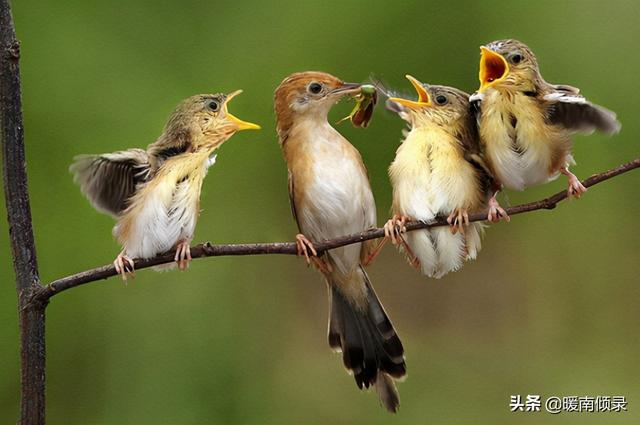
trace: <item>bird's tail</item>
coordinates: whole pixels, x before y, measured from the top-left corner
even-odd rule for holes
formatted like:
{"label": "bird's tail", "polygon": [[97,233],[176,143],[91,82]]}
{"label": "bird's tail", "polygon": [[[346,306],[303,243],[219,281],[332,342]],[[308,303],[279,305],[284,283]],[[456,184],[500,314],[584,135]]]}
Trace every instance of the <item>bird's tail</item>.
{"label": "bird's tail", "polygon": [[330,346],[338,351],[342,352],[344,365],[354,376],[357,386],[361,389],[374,386],[384,407],[391,412],[396,412],[399,406],[399,396],[393,379],[403,378],[406,373],[403,345],[369,281],[365,271],[360,267],[355,272],[366,288],[366,303],[360,306],[354,304],[335,285],[329,284],[330,298],[330,313],[328,337]]}
{"label": "bird's tail", "polygon": [[465,260],[472,260],[476,258],[481,248],[482,235],[484,231],[482,223],[472,223],[465,228],[465,233],[452,234],[449,228],[443,227],[414,231],[403,235],[412,252],[405,252],[409,261],[414,261],[413,255],[419,261],[421,273],[426,276],[439,279],[450,272],[455,271],[461,268]]}

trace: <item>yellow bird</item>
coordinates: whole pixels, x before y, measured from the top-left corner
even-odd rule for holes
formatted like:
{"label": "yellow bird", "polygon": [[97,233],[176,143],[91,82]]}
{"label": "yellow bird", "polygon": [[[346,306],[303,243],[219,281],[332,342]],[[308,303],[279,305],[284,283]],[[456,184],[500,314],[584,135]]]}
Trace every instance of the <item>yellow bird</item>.
{"label": "yellow bird", "polygon": [[354,375],[358,388],[374,386],[384,406],[394,413],[400,404],[393,378],[400,378],[406,374],[403,345],[379,300],[361,263],[373,247],[372,243],[356,244],[334,249],[317,259],[313,243],[367,230],[376,226],[376,209],[366,170],[359,152],[328,123],[327,115],[332,106],[343,97],[360,93],[361,85],[344,82],[329,74],[317,72],[301,72],[285,78],[275,92],[275,108],[279,140],[289,172],[289,192],[293,214],[301,233],[296,237],[300,254],[310,258],[323,274],[329,289],[330,309],[328,339],[331,347],[342,352],[344,365]]}
{"label": "yellow bird", "polygon": [[[470,113],[468,94],[452,87],[423,84],[414,77],[406,75],[418,94],[418,101],[397,97],[390,97],[387,101],[387,107],[408,122],[410,129],[397,150],[395,159],[388,170],[393,188],[393,217],[385,225],[385,235],[395,244],[399,241],[410,263],[419,269],[426,276],[438,278],[461,267],[464,260],[475,259],[481,247],[483,223],[468,223],[468,213],[486,209],[490,193],[492,178],[481,155],[474,116]],[[452,230],[440,227],[414,231],[403,234],[406,220],[430,222],[438,216],[447,216]]]}
{"label": "yellow bird", "polygon": [[561,173],[568,177],[568,195],[578,197],[587,190],[569,170],[569,166],[575,164],[571,153],[572,149],[571,133],[592,133],[595,129],[610,135],[618,132],[621,126],[613,112],[586,100],[577,88],[565,85],[554,85],[546,82],[541,75],[536,57],[526,45],[516,40],[500,40],[481,47],[480,69],[479,73],[480,89],[470,97],[477,115],[481,141],[489,165],[498,180],[506,187],[519,190],[555,179]]}
{"label": "yellow bird", "polygon": [[160,137],[145,150],[134,149],[99,155],[79,155],[70,169],[81,190],[97,210],[114,216],[118,221],[112,232],[124,248],[113,263],[117,271],[124,279],[134,271],[133,258],[151,258],[172,249],[176,250],[175,260],[179,268],[185,270],[191,257],[189,248],[194,232],[199,211],[199,201],[202,184],[208,169],[215,161],[214,151],[239,130],[260,129],[258,125],[240,120],[227,111],[227,103],[242,91],[238,90],[230,94],[205,94],[193,96],[183,101],[171,115]]}

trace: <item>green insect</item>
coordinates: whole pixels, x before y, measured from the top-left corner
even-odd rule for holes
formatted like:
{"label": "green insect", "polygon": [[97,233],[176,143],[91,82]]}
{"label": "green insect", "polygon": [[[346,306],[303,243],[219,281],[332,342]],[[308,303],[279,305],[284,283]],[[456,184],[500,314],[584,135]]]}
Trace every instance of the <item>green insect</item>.
{"label": "green insect", "polygon": [[349,119],[355,127],[362,128],[366,128],[371,121],[373,110],[377,101],[377,92],[374,86],[370,85],[362,85],[360,93],[354,97],[356,101],[356,105],[349,115],[338,121],[340,123]]}

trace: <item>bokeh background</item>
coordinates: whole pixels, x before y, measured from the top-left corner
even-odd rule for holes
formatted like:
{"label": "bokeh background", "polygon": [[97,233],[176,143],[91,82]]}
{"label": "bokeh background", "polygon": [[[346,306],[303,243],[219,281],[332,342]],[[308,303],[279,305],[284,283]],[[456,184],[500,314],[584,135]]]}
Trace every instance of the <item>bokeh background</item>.
{"label": "bokeh background", "polygon": [[[194,261],[188,273],[141,271],[127,287],[115,277],[55,296],[47,312],[47,407],[49,424],[390,424],[446,423],[465,424],[637,424],[640,419],[640,300],[639,175],[636,171],[593,188],[582,200],[563,203],[555,211],[526,214],[489,228],[480,259],[438,281],[423,279],[390,247],[369,270],[371,278],[404,341],[410,375],[400,386],[402,410],[393,417],[380,408],[375,394],[360,393],[326,343],[327,300],[322,279],[299,260],[288,256],[228,257]],[[169,113],[180,100],[192,94],[245,89],[231,108],[239,117],[262,124],[263,131],[240,133],[224,146],[204,185],[201,216],[195,240],[219,243],[291,240],[296,230],[289,211],[285,168],[275,136],[272,91],[286,75],[299,70],[325,70],[349,81],[364,81],[372,72],[397,88],[410,90],[404,74],[473,91],[477,86],[478,45],[504,37],[520,38],[536,51],[546,80],[578,86],[592,100],[617,111],[624,129],[612,139],[599,135],[575,137],[576,174],[584,177],[638,157],[638,97],[640,6],[636,1],[439,2],[161,1],[140,0],[84,1],[20,0],[12,5],[22,49],[23,93],[30,193],[41,275],[44,282],[110,262],[120,249],[111,237],[112,219],[93,210],[74,185],[67,169],[74,155],[146,146],[158,136]],[[0,223],[0,423],[14,423],[18,415],[19,373],[16,301],[6,223]],[[387,217],[391,194],[386,171],[401,138],[402,121],[379,107],[370,128],[361,131],[343,123],[339,128],[364,155],[378,205],[379,224]],[[509,396],[517,394],[550,396],[625,395],[629,402],[629,413],[571,414],[509,413]],[[506,192],[511,205],[534,200],[565,188],[564,179],[522,193]],[[337,121],[352,105],[338,104],[331,116]]]}

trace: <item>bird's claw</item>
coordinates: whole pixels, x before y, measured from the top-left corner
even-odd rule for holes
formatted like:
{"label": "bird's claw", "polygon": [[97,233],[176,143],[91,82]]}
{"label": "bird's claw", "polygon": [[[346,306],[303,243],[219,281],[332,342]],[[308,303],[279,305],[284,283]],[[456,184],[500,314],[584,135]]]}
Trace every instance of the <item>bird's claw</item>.
{"label": "bird's claw", "polygon": [[488,208],[489,206],[487,217],[488,221],[495,223],[501,222],[499,221],[504,220],[507,222],[510,222],[510,217],[505,210],[502,208],[494,195],[490,199],[488,203]]}
{"label": "bird's claw", "polygon": [[190,241],[184,240],[177,244],[176,248],[176,252],[174,260],[177,264],[179,270],[185,270],[189,267],[189,263],[192,259],[190,251]]}
{"label": "bird's claw", "polygon": [[568,168],[564,168],[559,171],[566,176],[568,180],[568,186],[567,195],[569,198],[574,197],[578,199],[588,190],[575,175],[568,170]]}
{"label": "bird's claw", "polygon": [[312,242],[305,237],[304,234],[296,234],[296,240],[297,252],[298,256],[304,256],[308,265],[313,265],[323,273],[327,274],[332,272],[333,270],[330,264],[322,259],[318,257],[317,252]]}
{"label": "bird's claw", "polygon": [[406,232],[406,222],[408,221],[408,217],[403,215],[394,214],[392,218],[387,221],[383,227],[384,229],[385,238],[390,239],[393,245],[397,245],[402,238],[401,234]]}
{"label": "bird's claw", "polygon": [[447,223],[449,223],[451,227],[451,231],[454,235],[458,232],[465,234],[465,226],[470,225],[468,211],[465,209],[461,209],[455,208],[450,214],[447,218]]}
{"label": "bird's claw", "polygon": [[580,181],[576,176],[572,174],[572,175],[569,179],[568,189],[567,194],[569,198],[574,197],[579,198],[588,190]]}
{"label": "bird's claw", "polygon": [[391,240],[392,244],[401,246],[406,253],[410,265],[416,268],[419,268],[420,262],[416,255],[415,255],[403,236],[403,234],[407,232],[406,223],[411,219],[407,216],[395,214],[392,218],[387,221],[383,227],[385,236],[384,240],[382,241]]}
{"label": "bird's claw", "polygon": [[130,275],[133,279],[135,276],[134,263],[132,259],[127,256],[123,250],[116,258],[113,263],[117,274],[121,275],[122,279],[125,283]]}
{"label": "bird's claw", "polygon": [[312,256],[317,256],[317,252],[314,247],[312,242],[307,239],[304,234],[297,234],[296,237],[297,252],[298,256],[304,255],[306,261],[310,266],[311,262],[309,251],[310,251]]}

